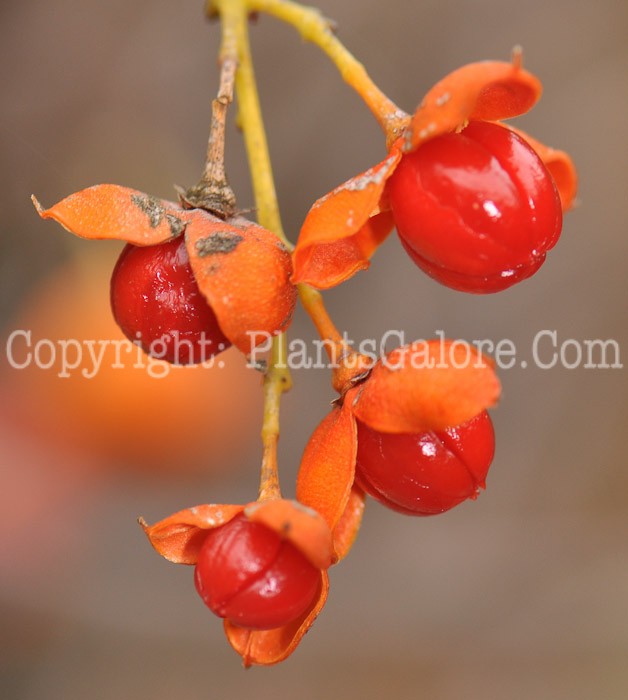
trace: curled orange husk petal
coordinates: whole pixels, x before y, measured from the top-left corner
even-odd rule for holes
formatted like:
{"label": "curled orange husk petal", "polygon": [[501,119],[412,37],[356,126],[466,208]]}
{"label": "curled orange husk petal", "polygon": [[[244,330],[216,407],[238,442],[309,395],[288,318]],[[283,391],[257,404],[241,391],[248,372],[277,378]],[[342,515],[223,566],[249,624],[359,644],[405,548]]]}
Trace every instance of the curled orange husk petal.
{"label": "curled orange husk petal", "polygon": [[162,243],[181,234],[191,215],[190,211],[185,210],[177,204],[151,196],[129,188],[110,184],[104,184],[91,187],[73,194],[62,200],[49,209],[44,209],[33,195],[32,199],[41,217],[55,220],[76,236],[91,239],[112,239],[125,241],[140,246],[153,245]]}
{"label": "curled orange husk petal", "polygon": [[345,533],[346,525],[342,530],[342,542],[337,541],[337,527],[349,502],[354,479],[357,448],[357,432],[355,420],[350,409],[351,401],[356,392],[352,389],[347,393],[343,407],[336,407],[326,416],[313,433],[305,449],[297,478],[296,493],[298,501],[317,511],[326,521],[334,536],[334,547],[337,557],[346,554],[348,538]]}
{"label": "curled orange husk petal", "polygon": [[395,433],[411,433],[445,429],[463,423],[497,402],[500,392],[500,383],[494,371],[492,361],[465,341],[438,340],[420,341],[394,350],[376,364],[367,380],[359,388],[350,408],[358,419],[377,431]]}
{"label": "curled orange husk petal", "polygon": [[452,72],[436,84],[427,94],[415,112],[404,135],[403,152],[413,151],[424,142],[441,134],[457,131],[473,120],[490,121],[511,118],[527,112],[539,99],[542,89],[539,79],[520,67],[520,61],[511,62],[483,61],[466,65]]}
{"label": "curled orange husk petal", "polygon": [[245,354],[249,354],[253,348],[273,335],[284,331],[290,324],[296,303],[297,290],[290,280],[292,265],[290,254],[278,238],[271,232],[244,219],[231,219],[228,223],[197,209],[186,227],[186,245],[192,269],[200,289],[215,313],[221,329],[228,339]]}
{"label": "curled orange husk petal", "polygon": [[244,511],[245,515],[250,521],[260,523],[273,530],[284,539],[288,540],[304,554],[316,568],[327,569],[332,563],[333,553],[331,532],[325,520],[314,510],[298,502],[284,499],[277,499],[249,504]]}
{"label": "curled orange husk petal", "polygon": [[311,605],[300,617],[290,623],[279,628],[268,630],[251,630],[239,627],[228,620],[224,620],[224,629],[229,642],[232,646],[241,656],[245,667],[253,665],[271,665],[276,664],[284,660],[295,650],[302,638],[309,629],[326,602],[329,588],[329,580],[326,572],[321,570],[321,577],[320,588]]}
{"label": "curled orange husk petal", "polygon": [[384,211],[370,217],[356,234],[330,243],[316,244],[309,247],[300,258],[299,275],[295,281],[306,283],[319,289],[329,289],[348,279],[357,272],[368,268],[370,264],[369,258],[394,229],[394,222],[390,211]]}
{"label": "curled orange husk petal", "polygon": [[139,522],[152,545],[164,558],[175,563],[193,565],[197,562],[199,553],[208,530],[224,525],[245,509],[244,505],[218,504],[211,505],[200,505],[180,511],[150,526],[141,518]]}
{"label": "curled orange husk petal", "polygon": [[554,179],[561,201],[562,208],[566,211],[573,206],[577,191],[578,183],[577,171],[574,162],[566,152],[549,147],[519,129],[515,128],[508,124],[501,124],[517,134],[533,148],[542,160]]}
{"label": "curled orange husk petal", "polygon": [[351,548],[356,537],[362,520],[365,506],[366,495],[363,490],[354,483],[352,487],[344,510],[334,530],[334,545],[338,561],[345,557]]}
{"label": "curled orange husk petal", "polygon": [[358,271],[367,267],[369,258],[393,229],[393,221],[389,213],[381,211],[380,204],[387,180],[392,174],[401,157],[401,140],[394,144],[389,154],[382,162],[348,181],[317,201],[309,211],[301,230],[294,254],[294,268],[293,281],[307,283],[318,288],[329,288],[350,277]]}

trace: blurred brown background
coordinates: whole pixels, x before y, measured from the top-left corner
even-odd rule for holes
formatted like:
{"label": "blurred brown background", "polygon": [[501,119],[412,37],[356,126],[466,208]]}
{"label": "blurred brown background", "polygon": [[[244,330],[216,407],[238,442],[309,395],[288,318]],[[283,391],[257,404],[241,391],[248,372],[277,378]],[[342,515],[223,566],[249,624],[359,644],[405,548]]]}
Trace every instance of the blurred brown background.
{"label": "blurred brown background", "polygon": [[[370,502],[357,544],[344,564],[333,571],[330,602],[296,653],[280,667],[243,671],[214,619],[193,591],[191,570],[168,564],[151,550],[134,520],[141,514],[151,522],[198,502],[243,502],[255,497],[260,407],[257,376],[237,379],[243,389],[225,410],[229,389],[207,390],[206,430],[195,428],[202,454],[190,447],[190,417],[206,409],[196,393],[154,399],[161,412],[114,444],[80,441],[102,394],[88,398],[81,383],[30,372],[30,384],[8,366],[3,346],[0,452],[0,696],[11,700],[211,698],[370,698],[387,697],[541,699],[625,698],[628,694],[627,369],[536,369],[530,361],[532,341],[540,329],[557,330],[558,340],[615,339],[628,363],[626,214],[628,6],[614,0],[572,1],[322,0],[319,7],[338,22],[340,36],[391,98],[410,112],[433,82],[463,63],[486,58],[508,59],[512,45],[522,44],[526,66],[544,81],[544,99],[517,123],[539,139],[571,152],[580,171],[580,207],[566,217],[562,240],[534,279],[493,297],[465,296],[438,286],[418,271],[391,236],[370,269],[325,296],[334,319],[356,340],[403,328],[409,339],[430,337],[441,328],[451,337],[512,339],[530,366],[502,371],[503,399],[493,414],[499,443],[485,494],[445,515],[427,519],[404,518]],[[107,316],[107,272],[119,247],[74,240],[57,225],[39,220],[28,198],[34,191],[45,206],[94,183],[114,182],[173,199],[172,185],[195,183],[201,168],[217,74],[218,25],[204,22],[200,1],[3,0],[0,10],[1,317],[4,336],[31,321],[35,338],[63,313],[81,325]],[[293,240],[312,200],[382,158],[385,144],[374,121],[322,54],[272,18],[262,17],[252,31],[254,55],[285,227]],[[285,495],[292,496],[301,450],[333,397],[325,371],[300,371],[283,406],[281,461]],[[228,134],[228,172],[242,208],[253,204],[241,137],[232,126]],[[166,465],[153,464],[149,435],[175,431]],[[293,337],[314,337],[301,311],[292,326]],[[114,393],[108,400],[131,406],[127,425],[144,410]],[[80,279],[99,280],[88,298]],[[181,411],[184,418],[173,428],[167,414]]]}

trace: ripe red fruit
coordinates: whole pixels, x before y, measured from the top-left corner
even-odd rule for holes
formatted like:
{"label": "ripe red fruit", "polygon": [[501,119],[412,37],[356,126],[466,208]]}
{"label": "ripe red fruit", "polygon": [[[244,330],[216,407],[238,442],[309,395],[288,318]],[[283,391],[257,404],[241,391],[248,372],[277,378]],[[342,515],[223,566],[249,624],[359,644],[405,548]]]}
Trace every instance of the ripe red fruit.
{"label": "ripe red fruit", "polygon": [[475,499],[485,484],[485,479],[494,455],[494,432],[490,416],[484,411],[465,423],[442,431],[413,434],[394,434],[377,432],[358,420],[358,446],[356,468],[356,482],[364,491],[389,508],[410,515],[433,515],[450,509],[468,498]]}
{"label": "ripe red fruit", "polygon": [[133,342],[138,342],[148,354],[175,364],[194,364],[208,360],[231,345],[220,329],[215,314],[199,290],[191,268],[183,236],[164,243],[152,246],[140,247],[128,244],[124,248],[113,271],[111,282],[111,304],[114,317],[124,334]]}
{"label": "ripe red fruit", "polygon": [[237,626],[260,630],[280,627],[299,617],[311,603],[317,591],[321,579],[319,570],[292,544],[264,525],[250,521],[242,513],[226,524],[209,531],[200,552],[195,571],[195,583],[197,591],[205,603],[217,616],[228,619]]}
{"label": "ripe red fruit", "polygon": [[415,263],[430,276],[447,286],[466,292],[485,293],[500,291],[534,274],[544,261],[546,253],[557,241],[562,227],[562,208],[553,179],[535,151],[519,136],[503,126],[486,122],[471,122],[463,131],[435,137],[403,157],[389,181],[390,205],[401,242]]}

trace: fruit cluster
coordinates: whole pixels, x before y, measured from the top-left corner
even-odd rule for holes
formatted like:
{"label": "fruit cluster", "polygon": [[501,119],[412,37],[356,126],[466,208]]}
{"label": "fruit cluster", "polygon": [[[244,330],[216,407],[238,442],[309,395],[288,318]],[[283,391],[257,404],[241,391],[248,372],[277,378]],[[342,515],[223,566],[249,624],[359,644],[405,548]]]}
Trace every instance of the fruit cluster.
{"label": "fruit cluster", "polygon": [[[101,185],[75,193],[46,211],[35,201],[41,217],[54,219],[73,233],[88,238],[114,238],[127,243],[112,274],[111,293],[112,311],[122,331],[148,353],[173,363],[190,364],[206,361],[233,344],[245,354],[251,352],[250,338],[272,333],[279,342],[291,321],[298,294],[335,361],[331,383],[339,395],[305,447],[296,487],[297,501],[281,499],[276,466],[278,398],[289,382],[271,359],[264,382],[267,399],[260,498],[247,505],[201,505],[183,510],[151,526],[141,522],[155,550],[171,561],[195,566],[195,587],[206,605],[225,622],[226,636],[247,664],[276,664],[291,653],[327,600],[328,568],[348,554],[361,522],[366,494],[395,511],[420,517],[442,513],[479,494],[494,455],[494,429],[486,409],[494,406],[501,390],[490,359],[459,341],[419,342],[397,349],[374,362],[348,348],[326,314],[318,291],[338,284],[369,264],[369,258],[394,228],[411,259],[432,278],[454,289],[476,293],[498,292],[534,274],[560,235],[563,212],[574,200],[576,178],[572,162],[565,153],[548,148],[499,121],[527,111],[540,96],[540,84],[516,59],[511,63],[487,62],[467,65],[446,77],[429,91],[412,117],[392,108],[382,116],[390,151],[384,160],[317,201],[307,215],[294,252],[272,232],[237,215],[222,178],[207,179],[172,203],[115,185]],[[218,12],[230,1],[215,2]]]}

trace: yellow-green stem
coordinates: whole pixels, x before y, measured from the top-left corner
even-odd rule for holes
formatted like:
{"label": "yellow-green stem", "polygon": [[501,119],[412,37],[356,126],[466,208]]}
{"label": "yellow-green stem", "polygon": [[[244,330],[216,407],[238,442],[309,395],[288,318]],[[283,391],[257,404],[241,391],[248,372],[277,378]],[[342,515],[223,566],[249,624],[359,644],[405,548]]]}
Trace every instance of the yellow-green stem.
{"label": "yellow-green stem", "polygon": [[370,78],[364,67],[346,48],[333,33],[331,23],[316,9],[303,6],[289,0],[245,0],[248,9],[267,13],[293,26],[305,40],[313,42],[327,54],[339,70],[343,79],[360,95],[377,120],[386,135],[389,147],[396,140],[409,121],[409,115],[402,110],[385,95]]}
{"label": "yellow-green stem", "polygon": [[[263,123],[251,57],[248,33],[247,17],[249,9],[247,0],[211,0],[210,9],[220,13],[224,34],[229,38],[229,42],[235,41],[239,63],[235,81],[240,121],[243,131],[253,186],[258,222],[266,228],[272,231],[287,245],[291,247],[283,232],[265,131]],[[223,38],[223,45],[227,42]]]}
{"label": "yellow-green stem", "polygon": [[[250,168],[258,221],[260,225],[274,232],[287,246],[291,247],[284,234],[282,228],[268,147],[263,123],[251,57],[248,34],[247,17],[249,9],[246,0],[212,0],[209,10],[218,12],[222,22],[223,48],[235,45],[237,49],[238,65],[235,82],[240,117]],[[260,480],[259,501],[281,497],[277,466],[277,445],[279,437],[279,411],[281,394],[291,388],[291,376],[285,363],[286,347],[285,333],[273,338],[270,361],[263,382],[265,400],[262,430],[263,455]]]}
{"label": "yellow-green stem", "polygon": [[321,339],[326,342],[325,347],[331,360],[332,359],[331,350],[332,346],[344,344],[343,339],[340,333],[329,316],[324,305],[321,294],[314,288],[306,284],[299,284],[297,287],[302,305],[310,317]]}
{"label": "yellow-green stem", "polygon": [[332,369],[332,386],[342,396],[354,383],[358,379],[364,376],[372,366],[372,359],[353,350],[337,329],[327,312],[321,295],[317,290],[306,284],[299,284],[298,289],[301,303],[315,326],[329,357]]}
{"label": "yellow-green stem", "polygon": [[273,339],[270,363],[263,382],[264,396],[264,412],[262,430],[263,455],[260,479],[260,487],[258,499],[261,501],[281,497],[278,474],[277,455],[277,447],[280,431],[279,414],[281,394],[291,388],[291,376],[285,363],[286,351],[286,337],[284,333]]}

